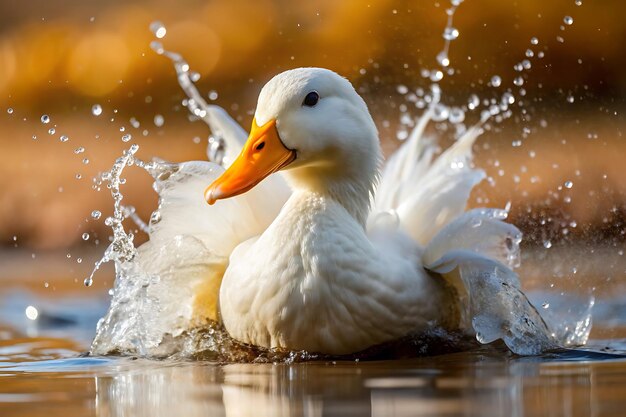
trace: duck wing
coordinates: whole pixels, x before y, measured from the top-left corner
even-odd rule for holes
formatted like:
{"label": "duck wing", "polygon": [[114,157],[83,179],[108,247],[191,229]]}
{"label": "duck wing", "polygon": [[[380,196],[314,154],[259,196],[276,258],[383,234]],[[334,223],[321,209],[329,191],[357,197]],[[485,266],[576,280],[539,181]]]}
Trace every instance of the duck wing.
{"label": "duck wing", "polygon": [[270,176],[248,192],[213,205],[208,205],[204,198],[204,189],[223,173],[225,168],[215,163],[206,161],[190,161],[178,164],[156,163],[150,171],[155,179],[154,188],[160,196],[159,206],[153,215],[149,228],[149,241],[139,248],[140,258],[150,273],[158,275],[162,281],[184,283],[185,287],[190,288],[193,301],[192,315],[196,319],[217,319],[219,287],[231,253],[240,243],[260,234],[271,224],[290,195],[290,191],[282,176]]}
{"label": "duck wing", "polygon": [[[221,106],[204,104],[203,108],[205,112],[203,119],[210,129],[212,134],[207,150],[207,155],[209,160],[228,167],[241,151],[246,141],[248,134]],[[223,158],[219,158],[219,152],[223,152]]]}
{"label": "duck wing", "polygon": [[[486,176],[483,171],[472,166],[472,146],[481,132],[480,125],[471,128],[436,159],[437,145],[424,136],[425,129],[431,119],[432,107],[419,120],[408,139],[389,159],[383,170],[375,197],[373,214],[368,220],[368,227],[371,231],[380,229],[401,230],[423,247],[422,265],[435,276],[439,276],[455,287],[459,298],[461,315],[461,328],[476,334],[478,340],[485,344],[501,338],[512,351],[521,354],[535,354],[560,345],[585,343],[589,328],[579,331],[580,323],[589,323],[588,317],[577,317],[565,325],[554,322],[547,323],[521,290],[519,279],[513,269],[519,265],[519,246],[522,236],[520,231],[513,225],[506,223],[507,210],[482,208],[465,212],[471,190]],[[563,330],[564,326],[576,330],[576,334]],[[566,334],[557,339],[554,334]]]}
{"label": "duck wing", "polygon": [[394,217],[402,230],[420,244],[426,246],[439,230],[464,211],[471,191],[485,176],[484,171],[472,167],[472,146],[481,132],[480,127],[472,127],[453,145],[435,159],[434,156],[438,149],[436,143],[424,137],[424,131],[431,119],[432,109],[429,109],[419,120],[406,142],[390,157],[383,169],[375,197],[373,214],[367,223],[371,227],[380,226],[380,221],[388,221],[389,216]]}
{"label": "duck wing", "polygon": [[[116,282],[109,310],[100,323],[91,350],[95,355],[117,352],[147,355],[169,355],[181,349],[171,340],[194,326],[218,319],[218,295],[223,274],[228,265],[230,254],[237,245],[263,232],[272,222],[291,193],[282,176],[270,176],[248,192],[211,206],[204,201],[204,189],[225,171],[224,165],[207,161],[194,161],[179,163],[153,161],[143,166],[154,178],[153,188],[159,195],[159,206],[152,215],[147,230],[150,239],[138,248],[133,258],[116,264]],[[223,110],[214,106],[210,115],[211,125],[224,141],[225,148],[235,155],[247,135]],[[226,151],[223,163],[228,160]]]}

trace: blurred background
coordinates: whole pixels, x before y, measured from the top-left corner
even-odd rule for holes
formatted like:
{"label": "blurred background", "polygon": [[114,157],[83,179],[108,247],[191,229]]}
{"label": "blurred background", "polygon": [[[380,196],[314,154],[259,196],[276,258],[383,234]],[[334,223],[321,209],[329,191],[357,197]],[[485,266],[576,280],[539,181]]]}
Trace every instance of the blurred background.
{"label": "blurred background", "polygon": [[[132,143],[140,144],[138,156],[146,161],[154,156],[173,161],[204,159],[209,131],[203,122],[190,120],[171,61],[152,52],[150,22],[162,21],[168,32],[161,40],[166,49],[181,53],[200,76],[197,86],[208,100],[223,107],[248,129],[260,88],[276,73],[297,66],[320,66],[335,70],[350,79],[367,102],[377,124],[387,154],[399,145],[400,117],[407,104],[411,115],[422,114],[405,93],[428,88],[433,82],[423,70],[441,69],[435,58],[443,47],[449,1],[358,0],[302,2],[282,0],[164,1],[1,0],[0,5],[0,203],[0,267],[3,276],[35,278],[37,288],[45,280],[60,285],[50,274],[72,279],[67,286],[79,284],[107,245],[110,232],[103,221],[113,208],[109,191],[92,190],[94,176],[110,168],[115,158]],[[567,0],[507,2],[495,0],[467,0],[460,3],[452,25],[460,35],[450,43],[449,56],[453,70],[440,81],[443,103],[465,108],[473,93],[483,100],[501,97],[509,88],[516,98],[511,117],[501,122],[490,122],[476,146],[477,162],[490,175],[473,194],[471,206],[512,206],[511,221],[524,230],[526,246],[553,251],[584,246],[585,252],[605,250],[612,254],[614,273],[624,277],[623,253],[626,230],[626,121],[626,25],[622,24],[626,5],[622,0]],[[133,205],[145,220],[157,204],[149,177],[139,169],[128,170],[124,204]],[[441,123],[430,133],[440,135],[443,145],[450,144],[452,133]],[[467,113],[466,125],[478,122],[480,112]],[[532,65],[521,72],[514,68],[526,58]],[[97,221],[90,216],[94,209],[104,213]],[[110,286],[112,277],[106,274],[100,285]],[[514,80],[522,74],[523,86]],[[502,83],[491,81],[496,74]]]}

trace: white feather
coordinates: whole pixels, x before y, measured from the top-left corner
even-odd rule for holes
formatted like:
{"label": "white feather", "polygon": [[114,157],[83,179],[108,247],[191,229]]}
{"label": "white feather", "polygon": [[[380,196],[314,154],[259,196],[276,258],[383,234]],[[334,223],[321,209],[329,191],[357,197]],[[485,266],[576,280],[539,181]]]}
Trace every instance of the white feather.
{"label": "white feather", "polygon": [[401,146],[391,158],[383,170],[379,186],[376,192],[374,219],[382,212],[393,213],[398,216],[399,227],[424,247],[441,228],[464,212],[471,189],[485,177],[483,170],[471,168],[472,146],[481,132],[478,127],[471,128],[453,145],[433,162],[436,146],[424,139],[424,130],[430,119],[430,109],[421,117],[406,143]]}
{"label": "white feather", "polygon": [[521,239],[521,232],[513,225],[503,221],[507,214],[506,210],[494,209],[474,209],[462,214],[440,230],[436,236],[431,240],[425,250],[423,257],[424,264],[427,268],[449,252],[455,250],[466,250],[474,252],[498,261],[510,267],[517,267],[519,263],[519,243]]}
{"label": "white feather", "polygon": [[202,161],[191,161],[186,163],[168,165],[169,169],[161,173],[156,173],[155,187],[161,199],[158,210],[161,220],[150,225],[150,240],[168,240],[180,235],[193,236],[203,242],[208,249],[220,256],[228,256],[237,245],[246,240],[263,232],[275,218],[289,195],[288,189],[281,176],[272,176],[267,178],[250,191],[222,202],[214,206],[209,206],[204,199],[204,189],[224,171],[222,167],[214,163]]}
{"label": "white feather", "polygon": [[[209,126],[214,137],[224,141],[224,163],[225,167],[229,166],[235,159],[243,147],[248,136],[246,131],[222,108],[216,105],[206,105],[202,108],[207,112],[203,119]],[[207,152],[210,160],[212,156],[208,147]]]}

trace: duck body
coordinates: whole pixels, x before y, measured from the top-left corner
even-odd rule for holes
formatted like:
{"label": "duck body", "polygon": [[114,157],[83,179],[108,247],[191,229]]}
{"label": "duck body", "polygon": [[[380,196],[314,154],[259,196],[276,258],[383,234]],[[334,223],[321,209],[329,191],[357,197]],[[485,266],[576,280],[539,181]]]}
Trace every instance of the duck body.
{"label": "duck body", "polygon": [[397,339],[415,331],[422,331],[436,323],[442,317],[437,309],[446,296],[445,290],[420,266],[421,249],[407,236],[400,233],[380,235],[370,240],[361,224],[338,202],[331,197],[306,191],[295,191],[276,219],[262,235],[237,247],[231,256],[220,290],[220,305],[223,322],[230,335],[243,342],[265,347],[304,350],[334,354],[346,354],[360,351],[377,344]]}

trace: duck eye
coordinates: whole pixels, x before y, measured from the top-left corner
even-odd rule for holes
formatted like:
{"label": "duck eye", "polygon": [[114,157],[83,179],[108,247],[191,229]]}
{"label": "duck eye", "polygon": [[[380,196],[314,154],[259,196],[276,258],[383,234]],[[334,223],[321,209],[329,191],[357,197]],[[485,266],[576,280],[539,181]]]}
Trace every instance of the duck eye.
{"label": "duck eye", "polygon": [[307,94],[303,102],[303,105],[306,106],[311,107],[315,106],[318,102],[320,98],[319,94],[315,91],[312,91]]}
{"label": "duck eye", "polygon": [[264,140],[263,142],[260,143],[256,145],[255,150],[258,151],[262,150],[264,148],[265,144]]}

